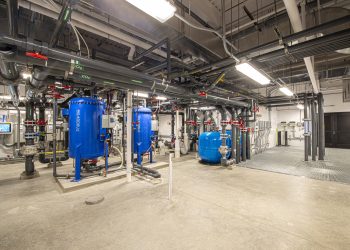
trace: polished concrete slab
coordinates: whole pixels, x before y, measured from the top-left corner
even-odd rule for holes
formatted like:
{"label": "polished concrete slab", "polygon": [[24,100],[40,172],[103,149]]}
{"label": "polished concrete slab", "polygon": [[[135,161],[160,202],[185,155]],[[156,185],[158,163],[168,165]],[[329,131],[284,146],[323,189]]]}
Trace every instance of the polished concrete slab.
{"label": "polished concrete slab", "polygon": [[[0,166],[0,249],[157,249],[350,249],[350,186],[334,182],[314,180],[305,177],[286,175],[246,168],[235,167],[231,170],[217,166],[201,165],[197,160],[187,157],[185,161],[174,161],[173,200],[168,201],[167,168],[161,169],[163,181],[157,184],[134,177],[132,182],[128,183],[123,179],[108,182],[67,193],[62,192],[51,175],[51,170],[38,167],[41,176],[36,179],[21,181],[17,179],[24,166],[19,165]],[[86,206],[85,201],[88,197],[101,195],[105,198],[100,204]]]}

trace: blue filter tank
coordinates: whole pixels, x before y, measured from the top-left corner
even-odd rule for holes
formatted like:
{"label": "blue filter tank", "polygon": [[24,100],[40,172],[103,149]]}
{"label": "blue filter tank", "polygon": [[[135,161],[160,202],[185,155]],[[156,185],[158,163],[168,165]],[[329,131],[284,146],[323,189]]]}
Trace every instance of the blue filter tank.
{"label": "blue filter tank", "polygon": [[134,141],[133,145],[134,153],[144,154],[145,153],[150,149],[151,144],[151,140],[152,134],[151,127],[152,113],[151,109],[147,108],[140,107],[138,108],[134,108],[133,111],[133,134],[134,136],[133,141]]}
{"label": "blue filter tank", "polygon": [[106,133],[106,129],[102,129],[102,116],[105,108],[104,102],[95,98],[87,97],[81,97],[77,98],[73,98],[69,104],[69,156],[73,158],[79,158],[82,160],[93,159],[104,155],[104,137]]}
{"label": "blue filter tank", "polygon": [[[215,131],[211,132],[205,132],[199,135],[199,145],[198,150],[199,156],[203,162],[211,163],[215,164],[220,163],[221,158],[221,154],[219,152],[219,148],[221,145],[221,131]],[[227,131],[229,138],[226,139],[226,144],[230,149],[231,147],[231,131]],[[229,158],[231,154],[232,153],[228,152],[227,157]]]}

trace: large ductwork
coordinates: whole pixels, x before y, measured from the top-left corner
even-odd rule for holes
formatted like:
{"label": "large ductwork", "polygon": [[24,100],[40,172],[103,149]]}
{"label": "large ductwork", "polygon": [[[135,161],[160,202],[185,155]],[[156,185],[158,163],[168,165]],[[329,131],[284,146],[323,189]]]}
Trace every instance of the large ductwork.
{"label": "large ductwork", "polygon": [[[6,45],[8,44],[2,44],[0,41],[0,75],[7,80],[13,81],[17,79],[18,79],[19,75],[16,65],[14,62],[7,62],[3,59],[6,57],[10,57],[14,55],[14,53],[11,46]],[[18,4],[17,0],[7,0],[8,14],[9,31],[9,35],[15,38],[17,37],[17,33],[18,28],[17,24],[18,16],[18,12],[17,8]]]}

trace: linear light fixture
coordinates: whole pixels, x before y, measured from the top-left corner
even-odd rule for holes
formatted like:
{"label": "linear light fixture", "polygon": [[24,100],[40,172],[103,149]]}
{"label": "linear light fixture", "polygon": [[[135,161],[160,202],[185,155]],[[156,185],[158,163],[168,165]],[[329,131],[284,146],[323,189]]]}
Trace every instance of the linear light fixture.
{"label": "linear light fixture", "polygon": [[148,93],[140,92],[135,92],[133,95],[138,97],[147,98],[149,97]]}
{"label": "linear light fixture", "polygon": [[303,110],[304,109],[304,105],[299,103],[297,104],[297,108]]}
{"label": "linear light fixture", "polygon": [[167,98],[163,96],[157,96],[156,99],[158,100],[162,100],[163,101],[167,100]]}
{"label": "linear light fixture", "polygon": [[166,22],[169,19],[174,16],[174,14],[176,11],[176,7],[166,0],[125,0],[144,12],[149,15],[156,19],[162,23]]}
{"label": "linear light fixture", "polygon": [[241,63],[235,66],[236,69],[245,75],[262,85],[266,85],[270,83],[271,81],[264,75],[256,69],[251,65],[249,63],[245,62],[246,63]]}
{"label": "linear light fixture", "polygon": [[285,87],[282,87],[278,89],[283,93],[288,96],[293,96],[294,94],[293,93],[289,88]]}

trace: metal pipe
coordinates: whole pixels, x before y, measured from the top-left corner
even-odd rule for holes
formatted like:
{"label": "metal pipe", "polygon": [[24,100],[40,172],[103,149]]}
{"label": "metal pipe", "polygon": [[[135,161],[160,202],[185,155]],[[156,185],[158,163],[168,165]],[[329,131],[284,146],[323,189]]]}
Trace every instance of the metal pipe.
{"label": "metal pipe", "polygon": [[318,105],[319,123],[319,131],[318,129],[319,135],[319,151],[318,160],[324,160],[325,150],[325,135],[324,116],[324,110],[323,108],[324,104],[323,95],[324,94],[320,93],[318,95]]}
{"label": "metal pipe", "polygon": [[316,120],[316,109],[315,105],[316,105],[314,100],[312,100],[311,103],[311,107],[312,125],[312,159],[314,161],[316,161],[317,147],[317,139]]}
{"label": "metal pipe", "polygon": [[133,93],[132,91],[128,91],[127,94],[127,130],[126,153],[126,157],[127,177],[127,181],[130,182],[131,182],[131,171],[133,163],[132,162],[132,156],[133,158],[132,151],[132,103]]}
{"label": "metal pipe", "polygon": [[[46,54],[50,59],[44,63],[39,60],[32,60],[33,64],[57,69],[59,65],[64,71],[77,73],[80,78],[85,78],[90,79],[94,76],[100,77],[103,79],[115,81],[115,87],[118,87],[118,83],[121,82],[139,87],[149,88],[149,92],[162,92],[171,95],[179,95],[185,98],[201,100],[218,104],[232,105],[244,107],[249,107],[248,103],[236,100],[221,97],[216,95],[208,94],[205,96],[201,96],[197,93],[189,94],[190,90],[188,88],[180,87],[165,81],[143,73],[135,71],[125,67],[87,58],[74,55],[52,48],[32,42],[29,42],[22,39],[15,39],[4,35],[0,37],[0,41],[9,44],[16,45],[19,49],[26,50],[29,46],[33,50]],[[31,60],[28,58],[23,58],[24,62]],[[20,60],[20,58],[16,56],[16,60]]]}
{"label": "metal pipe", "polygon": [[[242,130],[242,161],[246,161],[247,155],[247,144],[246,146],[247,140],[246,131],[244,130]],[[242,116],[245,122],[246,118],[246,116],[247,110],[245,109],[244,108],[241,116]]]}
{"label": "metal pipe", "polygon": [[308,161],[308,143],[309,137],[307,129],[309,127],[307,126],[308,122],[307,101],[307,97],[305,94],[304,99],[304,131],[304,161]]}
{"label": "metal pipe", "polygon": [[26,109],[25,130],[25,147],[24,145],[23,155],[25,155],[25,170],[20,177],[29,178],[36,176],[36,172],[34,164],[34,156],[36,152],[36,147],[34,144],[35,133],[34,128],[34,101],[33,99],[29,99],[26,103]]}
{"label": "metal pipe", "polygon": [[57,99],[55,98],[53,98],[53,131],[52,135],[53,141],[53,176],[56,177],[57,173],[56,166],[57,168],[57,154],[56,149],[57,151],[56,144],[57,143],[56,136],[56,128],[57,112]]}
{"label": "metal pipe", "polygon": [[49,43],[49,47],[54,47],[56,46],[60,36],[65,27],[65,26],[70,19],[72,11],[70,4],[70,0],[66,0],[64,1],[63,2],[62,7],[52,35]]}

